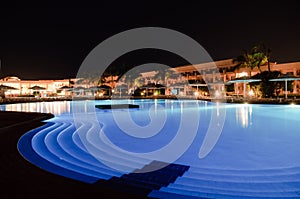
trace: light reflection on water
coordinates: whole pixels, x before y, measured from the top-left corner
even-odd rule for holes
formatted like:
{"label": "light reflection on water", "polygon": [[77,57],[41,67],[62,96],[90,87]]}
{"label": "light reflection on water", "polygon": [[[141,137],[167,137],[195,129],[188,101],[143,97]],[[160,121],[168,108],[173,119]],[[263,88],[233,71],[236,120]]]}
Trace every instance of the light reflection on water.
{"label": "light reflection on water", "polygon": [[[86,100],[84,101],[65,101],[43,102],[22,103],[10,104],[4,104],[0,105],[0,111],[34,112],[47,113],[51,113],[57,116],[64,114],[72,114],[72,107],[75,104],[77,110],[84,113],[89,112],[95,112],[95,104],[111,104],[111,100],[104,100],[98,101]],[[193,100],[183,100],[181,101],[173,100],[116,100],[116,103],[132,103],[139,104],[141,109],[148,109],[154,104],[155,109],[160,105],[166,108],[168,111],[173,112],[174,110],[179,108],[182,113],[183,109],[193,108],[195,105],[199,106],[199,110],[203,113],[208,117],[210,117],[211,109],[215,107],[217,112],[216,116],[219,117],[219,111],[220,107],[218,103],[214,106],[209,102],[205,101]],[[287,110],[291,108],[294,109],[299,106],[286,106],[285,108],[281,105],[276,105],[277,108],[273,107],[269,107],[264,113],[261,111],[263,107],[266,108],[264,104],[260,109],[257,105],[247,104],[226,104],[225,108],[227,109],[226,114],[226,120],[235,120],[235,124],[239,127],[248,128],[256,122],[253,119],[253,113],[260,114],[265,114],[269,113],[271,117],[275,115],[270,113],[276,109]],[[228,109],[234,110],[230,112]]]}
{"label": "light reflection on water", "polygon": [[53,102],[45,102],[25,103],[21,103],[11,104],[1,105],[0,108],[1,111],[8,111],[27,112],[32,112],[47,113],[51,113],[55,115],[59,115],[69,113],[71,112],[71,108],[70,103],[69,101],[57,101]]}
{"label": "light reflection on water", "polygon": [[[76,112],[78,106],[82,112],[96,111],[98,121],[104,124],[103,131],[108,140],[116,146],[126,151],[137,153],[143,153],[155,151],[162,149],[177,137],[177,131],[182,120],[181,114],[183,110],[189,115],[195,111],[199,111],[200,115],[199,120],[192,117],[188,118],[184,133],[191,133],[188,129],[189,125],[195,121],[199,121],[199,126],[195,137],[191,145],[182,157],[181,156],[175,163],[194,166],[200,166],[204,168],[229,169],[266,169],[299,166],[300,162],[299,156],[300,152],[299,142],[300,140],[299,128],[300,118],[300,105],[295,105],[291,106],[287,105],[228,104],[225,105],[202,101],[192,100],[136,100],[118,101],[118,103],[128,103],[139,104],[141,110],[130,110],[130,115],[134,122],[143,127],[148,125],[152,119],[147,111],[151,106],[153,111],[161,112],[160,108],[165,107],[168,116],[164,125],[161,131],[153,136],[146,139],[137,138],[126,133],[120,128],[114,119],[112,111],[95,109],[95,104],[108,104],[112,102],[108,101],[86,101],[47,102],[1,105],[0,110],[13,111],[21,111],[46,112],[55,114],[56,116],[63,115],[55,118],[51,121],[68,122],[74,119],[72,112]],[[217,142],[206,157],[202,159],[199,152],[206,142],[204,142],[207,135],[210,135],[210,139]],[[226,111],[226,117],[224,125],[217,123],[219,120],[212,122],[212,116],[220,119],[225,107]],[[207,131],[212,123],[212,130],[222,129],[221,134],[216,134],[214,130],[210,133]],[[116,110],[122,116],[124,110]],[[180,150],[180,144],[175,146]],[[199,105],[197,110],[194,105]],[[184,139],[180,139],[180,143]]]}
{"label": "light reflection on water", "polygon": [[244,105],[238,106],[236,108],[236,123],[241,126],[241,127],[246,128],[250,125],[252,124],[252,106],[247,104],[242,104]]}

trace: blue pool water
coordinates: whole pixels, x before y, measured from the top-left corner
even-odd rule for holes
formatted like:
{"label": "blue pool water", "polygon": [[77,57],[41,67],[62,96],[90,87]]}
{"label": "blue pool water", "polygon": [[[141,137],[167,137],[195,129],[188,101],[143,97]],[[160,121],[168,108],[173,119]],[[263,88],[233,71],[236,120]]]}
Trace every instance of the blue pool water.
{"label": "blue pool water", "polygon": [[[192,100],[119,100],[114,103],[127,103],[141,105],[138,109],[101,110],[95,108],[95,104],[110,104],[111,100],[103,101],[43,102],[39,103],[2,105],[0,110],[10,110],[44,112],[53,112],[56,117],[46,121],[47,125],[33,130],[21,137],[18,146],[20,152],[27,160],[40,167],[51,172],[88,183],[95,183],[100,179],[109,180],[114,177],[121,178],[122,176],[147,171],[143,170],[154,161],[164,162],[170,164],[187,166],[188,170],[171,182],[151,191],[148,196],[163,198],[183,198],[187,197],[222,198],[300,198],[300,133],[299,129],[300,119],[300,106],[294,105],[221,104],[211,102]],[[162,166],[152,169],[154,172]]]}

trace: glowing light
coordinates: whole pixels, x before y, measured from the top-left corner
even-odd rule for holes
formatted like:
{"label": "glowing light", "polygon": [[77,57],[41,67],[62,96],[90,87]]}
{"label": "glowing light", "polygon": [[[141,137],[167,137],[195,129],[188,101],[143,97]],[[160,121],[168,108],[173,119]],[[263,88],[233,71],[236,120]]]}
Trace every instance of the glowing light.
{"label": "glowing light", "polygon": [[254,96],[254,94],[253,90],[250,90],[248,94],[250,95],[248,96]]}
{"label": "glowing light", "polygon": [[236,76],[237,78],[241,77],[248,76],[248,73],[246,72],[240,72],[242,73],[237,73]]}
{"label": "glowing light", "polygon": [[199,92],[197,91],[195,91],[194,94],[195,96],[199,96]]}

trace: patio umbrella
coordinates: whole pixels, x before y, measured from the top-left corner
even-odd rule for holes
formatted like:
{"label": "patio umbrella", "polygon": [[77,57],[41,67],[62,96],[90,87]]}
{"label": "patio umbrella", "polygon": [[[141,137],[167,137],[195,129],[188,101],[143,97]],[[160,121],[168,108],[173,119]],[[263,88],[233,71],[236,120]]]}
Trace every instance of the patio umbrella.
{"label": "patio umbrella", "polygon": [[165,88],[165,86],[161,84],[149,83],[147,84],[142,86],[142,88],[154,89],[159,88]]}
{"label": "patio umbrella", "polygon": [[148,84],[141,86],[140,89],[144,89],[146,90],[146,94],[148,97],[148,90],[159,90],[167,88],[163,85],[161,84],[152,83],[148,83]]}
{"label": "patio umbrella", "polygon": [[97,86],[91,87],[91,88],[97,91],[100,90],[105,90],[109,92],[109,94],[112,89],[110,86],[106,85],[99,85],[101,86]]}
{"label": "patio umbrella", "polygon": [[99,85],[101,86],[97,85],[99,86],[93,86],[85,89],[85,90],[89,90],[94,92],[101,91],[107,91],[109,95],[110,95],[112,88],[110,86],[106,85]]}
{"label": "patio umbrella", "polygon": [[197,91],[199,86],[200,87],[203,86],[204,87],[208,85],[204,83],[191,83],[193,84],[188,84],[188,85],[193,87],[197,87]]}
{"label": "patio umbrella", "polygon": [[244,88],[243,95],[245,98],[246,94],[246,83],[255,82],[261,81],[261,79],[251,77],[247,76],[243,76],[243,77],[233,79],[228,81],[228,83],[243,83]]}
{"label": "patio umbrella", "polygon": [[156,89],[165,88],[165,86],[161,84],[150,83],[146,85],[143,86],[149,89]]}
{"label": "patio umbrella", "polygon": [[85,90],[87,88],[80,86],[76,86],[78,87],[74,87],[74,90]]}
{"label": "patio umbrella", "polygon": [[0,84],[2,85],[0,85],[0,89],[1,93],[0,91],[0,97],[4,97],[6,91],[11,90],[20,90],[16,88],[9,86]]}
{"label": "patio umbrella", "polygon": [[120,98],[122,94],[122,90],[127,90],[128,92],[128,85],[126,84],[121,84],[119,85],[118,85],[114,88],[117,90],[119,90]]}
{"label": "patio umbrella", "polygon": [[116,87],[114,88],[121,89],[128,89],[128,85],[126,84],[119,84],[121,85],[116,85]]}
{"label": "patio umbrella", "polygon": [[180,94],[181,89],[185,90],[184,89],[186,84],[183,82],[179,83],[181,82],[179,82],[169,85],[170,90],[171,88],[171,93],[177,95],[179,92]]}
{"label": "patio umbrella", "polygon": [[31,87],[28,89],[37,90],[46,90],[46,88],[36,85]]}
{"label": "patio umbrella", "polygon": [[284,81],[285,83],[285,98],[287,98],[287,81],[291,81],[300,80],[300,77],[299,77],[292,75],[286,74],[284,74],[280,76],[277,78],[271,79],[268,81]]}
{"label": "patio umbrella", "polygon": [[100,89],[112,89],[110,86],[106,85],[101,85],[97,87]]}
{"label": "patio umbrella", "polygon": [[72,90],[74,88],[71,86],[65,86],[67,85],[60,87],[59,90]]}
{"label": "patio umbrella", "polygon": [[18,89],[10,86],[4,85],[0,85],[0,90],[18,90]]}
{"label": "patio umbrella", "polygon": [[198,92],[198,88],[201,87],[207,87],[208,86],[205,82],[203,83],[195,81],[195,82],[187,84],[189,85],[187,86],[196,87],[196,91]]}
{"label": "patio umbrella", "polygon": [[65,95],[70,95],[71,94],[73,90],[73,86],[69,86],[65,85],[57,89],[62,92],[61,93],[61,94],[67,96]]}

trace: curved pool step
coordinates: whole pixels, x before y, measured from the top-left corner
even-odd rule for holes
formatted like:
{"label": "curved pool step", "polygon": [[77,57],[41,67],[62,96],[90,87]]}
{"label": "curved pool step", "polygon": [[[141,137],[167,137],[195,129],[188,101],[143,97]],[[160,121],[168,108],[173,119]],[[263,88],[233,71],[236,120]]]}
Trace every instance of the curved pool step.
{"label": "curved pool step", "polygon": [[255,170],[229,170],[231,171],[220,169],[207,169],[207,170],[196,168],[196,169],[191,166],[189,170],[186,172],[174,182],[158,191],[154,191],[149,195],[154,197],[166,195],[170,196],[172,194],[183,196],[203,197],[212,198],[300,198],[300,173],[296,173],[298,168],[288,168],[289,172],[282,172],[279,174],[275,173],[273,168],[268,175],[268,169],[258,170],[258,173],[255,173]]}
{"label": "curved pool step", "polygon": [[[80,137],[80,141],[86,149],[84,150],[92,156],[98,161],[102,162],[103,164],[116,170],[118,170],[126,173],[134,171],[136,169],[142,168],[145,164],[145,162],[140,161],[137,159],[130,159],[119,153],[116,153],[108,148],[110,147],[108,146],[103,142],[100,142],[96,143],[90,139],[87,138],[89,132],[93,131],[93,125],[90,126],[85,132],[79,132],[84,135],[78,136]],[[75,144],[78,144],[78,139],[76,142],[74,141]],[[75,134],[78,132],[76,131],[73,133]],[[73,135],[72,135],[72,137],[77,137]],[[98,145],[98,147],[95,146]],[[92,142],[93,144],[90,143]]]}
{"label": "curved pool step", "polygon": [[299,199],[299,195],[295,194],[291,195],[284,195],[286,196],[281,195],[277,195],[272,197],[263,195],[264,196],[255,196],[235,195],[226,195],[215,193],[196,192],[188,190],[182,190],[170,188],[166,188],[164,187],[159,190],[153,190],[148,196],[148,197],[153,198],[162,198],[169,199],[167,198],[182,199],[232,199],[280,199],[284,199],[282,198],[289,199]]}
{"label": "curved pool step", "polygon": [[137,165],[137,168],[142,168],[145,164],[149,164],[152,160],[149,159],[144,157],[139,156],[133,153],[132,154],[128,152],[121,151],[117,146],[113,146],[113,144],[108,142],[109,141],[105,141],[105,137],[101,139],[100,133],[104,133],[102,132],[95,131],[93,127],[87,132],[86,137],[86,141],[100,151],[114,156],[126,162],[129,161],[131,161],[135,163],[139,163],[139,165]]}
{"label": "curved pool step", "polygon": [[[70,132],[74,132],[74,127],[71,123],[70,126],[69,126],[62,131],[61,132],[55,131],[49,132],[46,136],[44,141],[46,146],[51,153],[55,155],[60,159],[69,163],[69,164],[77,166],[86,169],[103,174],[107,175],[108,179],[113,176],[118,175],[118,173],[110,170],[106,167],[105,169],[104,166],[100,167],[98,165],[100,164],[99,161],[97,166],[92,165],[87,163],[87,161],[82,157],[78,159],[72,156],[68,153],[59,145],[57,137],[62,134]],[[65,140],[65,142],[70,142],[70,140]]]}
{"label": "curved pool step", "polygon": [[[87,175],[103,179],[108,179],[112,176],[110,175],[106,175],[109,173],[105,171],[107,168],[101,172],[99,173],[94,170],[87,169],[86,167],[79,166],[78,164],[73,166],[72,161],[71,161],[67,159],[63,159],[60,157],[64,154],[58,154],[63,151],[59,152],[57,148],[50,146],[56,143],[49,143],[49,139],[47,143],[47,144],[43,141],[47,140],[47,136],[51,138],[51,134],[56,136],[67,131],[68,127],[72,124],[65,123],[61,123],[57,128],[51,129],[51,131],[45,131],[36,133],[32,140],[32,146],[36,153],[53,164],[55,164],[61,167],[67,168],[73,171],[81,173]],[[124,170],[127,169],[128,171],[132,171],[137,168],[140,168],[138,167],[134,167],[130,166],[128,162],[120,161],[120,159],[118,159],[112,158],[114,154],[106,154],[107,160],[108,161],[110,162],[110,165],[116,165],[116,167],[121,168]],[[48,149],[49,146],[52,151]],[[53,137],[51,140],[53,141]],[[130,164],[134,164],[132,163],[130,162]],[[54,152],[55,154],[52,153]]]}
{"label": "curved pool step", "polygon": [[108,181],[104,183],[100,181],[94,184],[104,187],[107,187],[111,189],[124,191],[127,192],[131,192],[135,194],[144,195],[143,199],[153,190],[157,190],[175,181],[178,176],[182,176],[182,174],[188,170],[189,166],[174,164],[168,164],[161,162],[157,161],[153,161],[141,169],[143,170],[147,170],[147,168],[155,168],[159,167],[163,164],[166,167],[160,169],[149,172],[143,173],[135,173],[125,174],[119,178],[115,177],[112,178]]}
{"label": "curved pool step", "polygon": [[293,186],[292,184],[278,183],[250,183],[252,182],[246,183],[232,183],[220,182],[216,183],[212,181],[193,181],[189,183],[180,181],[178,180],[174,183],[169,185],[167,188],[197,192],[204,193],[216,193],[224,195],[235,196],[268,197],[272,197],[283,196],[287,197],[294,196],[299,196],[299,187]]}
{"label": "curved pool step", "polygon": [[87,132],[90,127],[90,126],[81,123],[79,127],[78,125],[72,134],[72,137],[71,138],[74,143],[76,146],[76,148],[80,148],[81,150],[86,152],[87,154],[88,152],[86,148],[82,142],[77,132],[78,131],[83,131]]}
{"label": "curved pool step", "polygon": [[120,176],[124,174],[120,172],[109,168],[100,161],[98,160],[93,156],[85,150],[83,150],[76,144],[72,140],[74,134],[76,134],[76,131],[64,131],[57,136],[57,142],[58,144],[64,151],[66,153],[70,156],[80,161],[82,161],[86,164],[90,165],[96,168],[101,169],[101,171],[112,176]]}
{"label": "curved pool step", "polygon": [[[127,187],[133,191],[135,189],[141,189],[151,197],[164,198],[162,197],[182,198],[186,197],[191,198],[299,198],[300,188],[300,174],[298,167],[270,169],[246,170],[224,169],[215,169],[192,166],[180,175],[176,174],[176,170],[168,169],[163,169],[151,174],[145,174],[131,173],[123,174],[101,163],[92,155],[87,152],[94,149],[97,153],[106,153],[105,157],[111,164],[122,165],[127,164],[128,168],[133,172],[147,165],[147,159],[139,158],[135,158],[125,161],[120,157],[122,153],[116,154],[114,150],[105,146],[106,143],[101,140],[98,133],[93,130],[92,125],[81,125],[87,130],[86,135],[86,139],[91,145],[89,150],[82,150],[84,145],[80,147],[73,139],[77,133],[75,126],[71,123],[60,123],[49,123],[26,134],[20,140],[20,151],[23,151],[24,157],[47,171],[84,182],[93,183],[103,179],[112,184],[111,186],[122,186]],[[31,144],[31,149],[25,148],[26,143],[30,146]],[[167,179],[167,183],[162,182]]]}
{"label": "curved pool step", "polygon": [[209,189],[211,190],[196,190],[189,187],[185,187],[183,186],[178,188],[172,187],[163,187],[159,190],[153,190],[149,195],[149,197],[158,198],[163,198],[164,194],[169,196],[169,198],[173,198],[177,195],[188,198],[193,197],[204,198],[225,199],[234,199],[234,198],[238,199],[242,198],[253,199],[263,199],[295,198],[299,198],[299,194],[295,192],[286,192],[264,193],[258,193],[260,192],[250,194],[242,192],[234,192],[224,193],[220,192],[217,190]]}
{"label": "curved pool step", "polygon": [[[111,158],[116,156],[114,153],[108,154],[107,149],[105,146],[102,151],[97,149],[95,150],[95,146],[91,145],[87,140],[85,134],[84,136],[80,136],[78,135],[78,131],[83,132],[86,134],[89,130],[91,128],[91,124],[87,123],[83,124],[79,127],[73,132],[69,133],[63,133],[58,136],[58,141],[61,147],[68,153],[74,157],[78,159],[83,159],[90,164],[94,165],[95,166],[102,166],[102,165],[107,168],[107,164],[113,166],[115,161],[118,166],[119,170],[113,169],[111,169],[117,172],[119,172],[118,176],[122,174],[118,170],[130,172],[135,169],[134,168],[124,165],[122,166],[118,160]],[[97,158],[96,152],[95,151],[96,151],[101,154],[102,158],[101,159]],[[91,155],[91,151],[93,151],[93,155]],[[84,140],[85,144],[82,143]],[[89,147],[88,149],[86,148]]]}
{"label": "curved pool step", "polygon": [[175,183],[171,184],[167,187],[170,188],[181,189],[193,191],[200,191],[208,193],[221,193],[225,195],[225,194],[247,196],[261,196],[259,197],[266,196],[264,197],[270,196],[274,197],[275,196],[285,194],[291,195],[291,194],[299,196],[299,187],[294,186],[291,184],[274,183],[266,184],[254,184],[250,182],[249,183],[245,183],[242,185],[238,183],[233,184],[229,184],[223,183],[222,185],[224,186],[213,186],[212,182],[206,184],[204,183],[200,185],[200,182],[199,184],[195,186],[190,184],[190,185],[179,183]]}
{"label": "curved pool step", "polygon": [[190,166],[189,172],[197,174],[197,173],[202,174],[212,174],[231,175],[235,175],[250,176],[257,175],[262,176],[262,175],[266,176],[283,175],[291,175],[295,174],[300,173],[300,167],[293,166],[289,167],[271,168],[250,169],[233,169],[213,168],[208,168],[204,167],[204,168],[198,166],[192,165]]}
{"label": "curved pool step", "polygon": [[200,180],[211,180],[215,181],[232,182],[240,182],[244,181],[247,182],[251,181],[253,183],[258,183],[283,182],[299,182],[300,180],[300,171],[297,173],[284,173],[272,174],[274,173],[269,174],[266,171],[265,173],[260,175],[254,173],[250,174],[244,173],[236,173],[228,174],[230,173],[225,174],[221,173],[213,173],[215,174],[207,173],[198,173],[187,171],[184,176],[186,178]]}
{"label": "curved pool step", "polygon": [[[109,144],[100,139],[99,132],[99,128],[97,128],[99,124],[95,124],[87,122],[78,127],[83,129],[76,129],[72,136],[73,142],[80,148],[87,153],[91,154],[92,153],[95,158],[110,164],[114,162],[118,162],[118,164],[123,164],[132,167],[132,169],[126,169],[130,172],[137,168],[142,168],[146,164],[150,163],[151,160],[141,157],[134,156],[129,154],[123,153],[118,150],[113,149]],[[78,131],[84,135],[79,135]],[[120,168],[120,170],[125,170],[121,168]]]}
{"label": "curved pool step", "polygon": [[[83,151],[83,146],[78,147],[78,143],[73,142],[73,139],[66,139],[69,138],[73,138],[77,132],[77,128],[71,123],[66,122],[62,123],[57,122],[52,125],[45,128],[40,131],[36,130],[31,141],[32,147],[35,153],[52,164],[76,172],[89,176],[104,179],[108,179],[114,176],[121,176],[126,170],[127,173],[132,172],[137,169],[141,169],[149,161],[145,162],[143,158],[132,158],[130,159],[121,154],[117,154],[105,147],[96,147],[92,145],[89,145],[89,150],[93,150],[94,154],[87,153],[87,150]],[[81,125],[87,130],[86,134],[93,129],[92,126]],[[96,157],[95,152],[101,154],[101,164],[96,154]],[[122,172],[117,171],[114,168],[119,168]],[[113,167],[111,168],[106,165]]]}
{"label": "curved pool step", "polygon": [[40,132],[34,135],[32,139],[32,147],[37,154],[51,163],[63,168],[66,168],[74,172],[80,173],[89,176],[98,178],[109,179],[111,176],[106,175],[102,173],[100,173],[72,164],[69,163],[69,162],[62,159],[54,154],[48,149],[46,143],[45,145],[45,140],[48,135],[50,134],[50,135],[54,133],[59,133],[67,129],[67,128],[71,125],[66,123],[62,123],[62,125],[48,132],[46,131]]}
{"label": "curved pool step", "polygon": [[49,172],[69,178],[76,180],[80,180],[80,181],[88,183],[92,183],[97,182],[98,178],[91,176],[84,175],[84,174],[72,171],[66,168],[61,167],[54,164],[50,162],[46,159],[42,157],[33,149],[32,144],[32,140],[35,135],[40,132],[55,129],[55,127],[60,125],[62,124],[58,124],[50,122],[38,128],[32,130],[28,132],[21,137],[18,142],[18,149],[21,155],[28,161],[40,168]]}

